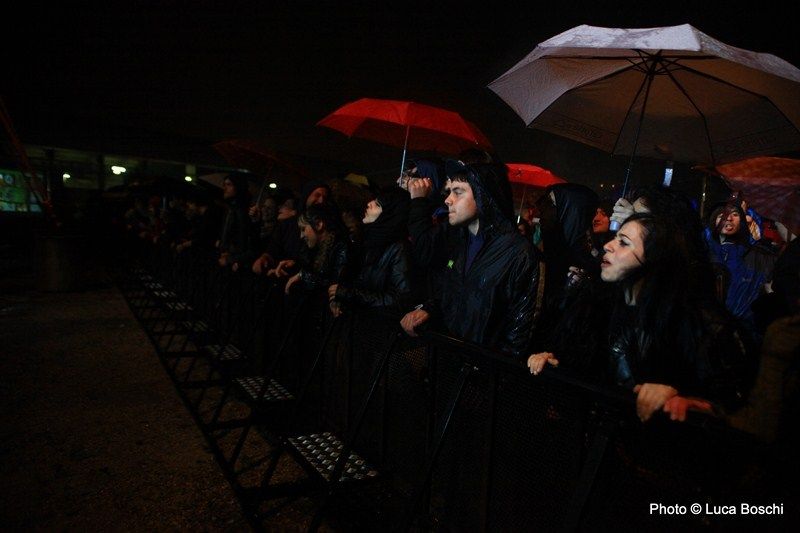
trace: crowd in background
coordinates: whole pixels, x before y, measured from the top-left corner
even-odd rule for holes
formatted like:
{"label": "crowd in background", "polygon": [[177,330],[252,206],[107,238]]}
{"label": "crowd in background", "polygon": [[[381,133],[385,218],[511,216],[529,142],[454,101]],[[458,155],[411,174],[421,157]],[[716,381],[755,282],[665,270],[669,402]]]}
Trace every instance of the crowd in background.
{"label": "crowd in background", "polygon": [[527,362],[533,376],[547,368],[566,367],[590,380],[625,389],[636,397],[637,413],[643,421],[662,410],[674,420],[684,420],[689,409],[715,413],[746,429],[766,417],[774,421],[762,434],[786,430],[781,421],[797,414],[796,366],[800,352],[800,289],[798,240],[779,223],[759,216],[738,196],[716,206],[704,222],[690,199],[664,186],[644,189],[611,205],[586,186],[568,183],[549,186],[534,205],[523,206],[517,216],[505,167],[488,153],[471,150],[452,160],[417,159],[410,162],[394,186],[381,188],[362,187],[341,181],[307,181],[301,191],[263,189],[258,198],[250,198],[246,174],[232,173],[224,180],[222,206],[200,193],[180,198],[139,198],[124,216],[127,228],[142,238],[169,246],[179,255],[190,250],[212,256],[218,267],[276,279],[288,298],[323,293],[335,318],[356,307],[394,310],[409,336],[429,326]]}

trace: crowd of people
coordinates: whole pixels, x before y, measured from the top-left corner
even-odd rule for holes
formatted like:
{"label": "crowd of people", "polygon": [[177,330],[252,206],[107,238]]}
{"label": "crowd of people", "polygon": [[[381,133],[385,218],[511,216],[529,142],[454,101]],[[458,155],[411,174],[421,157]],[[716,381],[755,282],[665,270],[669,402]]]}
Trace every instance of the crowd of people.
{"label": "crowd of people", "polygon": [[[415,336],[428,326],[526,362],[534,377],[547,368],[566,368],[590,380],[625,389],[636,399],[637,414],[644,422],[661,410],[674,420],[684,420],[691,409],[735,418],[758,388],[782,388],[781,405],[752,416],[781,418],[797,397],[790,374],[799,356],[800,282],[798,276],[798,239],[752,211],[738,196],[715,207],[705,224],[691,200],[668,187],[650,187],[611,205],[586,186],[568,182],[548,187],[537,202],[516,215],[505,166],[486,153],[471,149],[453,160],[419,159],[410,162],[395,186],[363,189],[358,203],[338,201],[331,183],[308,181],[299,195],[283,189],[268,192],[255,202],[248,196],[247,175],[232,173],[224,181],[222,210],[201,195],[186,198],[139,200],[126,214],[126,226],[142,238],[166,243],[179,255],[190,249],[212,254],[219,267],[274,278],[288,297],[323,293],[335,318],[356,307],[395,310],[405,333]],[[762,347],[774,335],[790,338],[779,381],[763,379]],[[610,230],[612,220],[620,224],[617,231]]]}

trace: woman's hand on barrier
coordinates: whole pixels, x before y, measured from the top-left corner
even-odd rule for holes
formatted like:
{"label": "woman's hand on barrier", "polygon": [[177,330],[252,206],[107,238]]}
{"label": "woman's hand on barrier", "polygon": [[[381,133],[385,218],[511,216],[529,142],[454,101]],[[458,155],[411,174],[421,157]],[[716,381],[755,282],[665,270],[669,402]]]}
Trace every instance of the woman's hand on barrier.
{"label": "woman's hand on barrier", "polygon": [[338,288],[338,284],[333,284],[328,287],[328,293],[329,301],[331,302],[335,299]]}
{"label": "woman's hand on barrier", "polygon": [[259,275],[263,273],[267,273],[268,258],[268,254],[263,254],[257,258],[253,263],[252,268],[252,272],[257,275]]}
{"label": "woman's hand on barrier", "polygon": [[531,374],[538,375],[543,369],[546,363],[556,367],[559,365],[559,361],[555,358],[553,353],[547,352],[543,352],[541,353],[533,354],[528,358],[527,365],[529,367]]}
{"label": "woman's hand on barrier", "polygon": [[231,267],[231,270],[234,272],[238,272],[240,265],[238,262],[234,262]]}
{"label": "woman's hand on barrier", "polygon": [[279,262],[275,269],[274,269],[276,277],[284,277],[289,275],[288,269],[293,268],[296,264],[294,260],[288,259]]}
{"label": "woman's hand on barrier", "polygon": [[642,422],[649,420],[655,411],[662,408],[668,400],[678,395],[678,391],[674,388],[668,385],[651,383],[637,384],[632,391],[637,394],[637,403],[636,401],[637,414]]}
{"label": "woman's hand on barrier", "polygon": [[300,273],[297,273],[289,278],[286,283],[284,290],[285,294],[287,294],[288,295],[293,285],[294,285],[300,281]]}
{"label": "woman's hand on barrier", "polygon": [[427,321],[430,317],[429,313],[422,309],[415,309],[404,316],[401,320],[401,326],[406,333],[411,336],[414,337],[418,336],[415,330],[415,328]]}
{"label": "woman's hand on barrier", "polygon": [[669,414],[671,420],[682,422],[686,420],[687,411],[691,410],[710,413],[713,413],[713,408],[710,402],[701,398],[687,397],[676,395],[666,401],[663,407],[663,411]]}

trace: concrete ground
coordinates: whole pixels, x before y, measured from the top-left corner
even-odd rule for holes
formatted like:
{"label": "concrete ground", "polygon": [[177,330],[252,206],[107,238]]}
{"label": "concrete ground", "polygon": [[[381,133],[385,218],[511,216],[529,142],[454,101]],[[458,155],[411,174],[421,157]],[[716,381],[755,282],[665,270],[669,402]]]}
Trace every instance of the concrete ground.
{"label": "concrete ground", "polygon": [[109,283],[82,292],[50,293],[35,290],[33,278],[24,274],[0,280],[0,481],[3,495],[0,499],[0,530],[194,530],[239,531],[249,529],[233,493],[159,361],[154,348],[133,317],[120,293]]}

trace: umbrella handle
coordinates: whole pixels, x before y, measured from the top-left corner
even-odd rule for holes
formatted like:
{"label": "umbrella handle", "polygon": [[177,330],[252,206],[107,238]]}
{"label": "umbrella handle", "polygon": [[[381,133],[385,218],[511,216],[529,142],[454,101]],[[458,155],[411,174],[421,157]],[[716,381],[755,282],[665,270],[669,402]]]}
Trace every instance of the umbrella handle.
{"label": "umbrella handle", "polygon": [[660,60],[656,60],[651,62],[648,68],[646,80],[646,84],[644,98],[637,126],[633,149],[631,155],[627,169],[622,192],[622,197],[624,198],[626,194],[629,180],[634,160],[638,147],[642,126],[644,119],[650,91],[655,74],[656,65],[662,64]]}
{"label": "umbrella handle", "polygon": [[524,205],[524,202],[527,190],[527,185],[525,185],[523,191],[522,199],[521,199],[517,221],[518,225],[521,219],[521,215],[522,209]]}
{"label": "umbrella handle", "polygon": [[403,153],[401,163],[400,174],[398,175],[402,175],[404,169],[406,157],[407,149],[407,145],[409,136],[410,128],[410,124],[408,124],[406,128],[405,140],[404,141]]}

